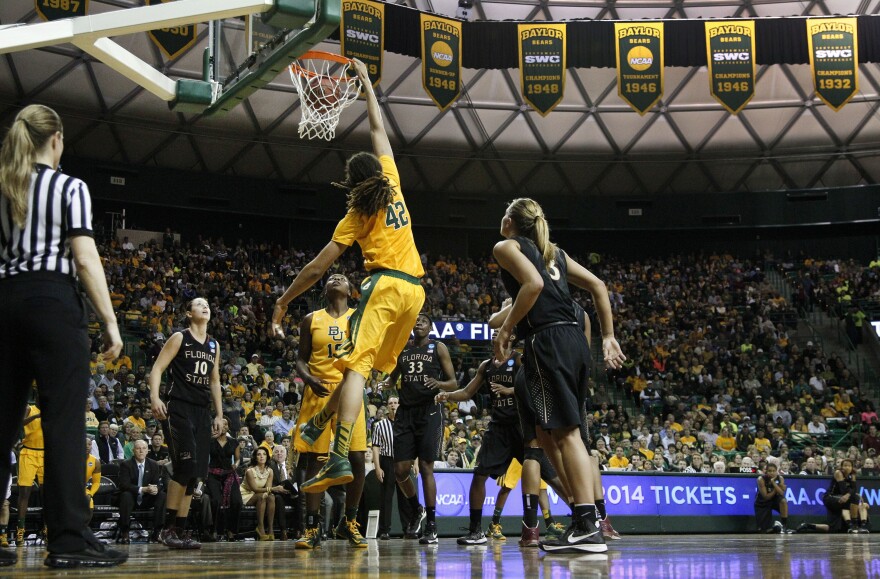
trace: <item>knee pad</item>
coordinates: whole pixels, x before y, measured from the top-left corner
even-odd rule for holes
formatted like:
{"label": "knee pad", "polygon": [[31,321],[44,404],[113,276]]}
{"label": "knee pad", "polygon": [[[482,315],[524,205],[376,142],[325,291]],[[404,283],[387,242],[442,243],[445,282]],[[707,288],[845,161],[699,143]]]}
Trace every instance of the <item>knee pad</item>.
{"label": "knee pad", "polygon": [[545,456],[543,448],[537,447],[526,447],[524,450],[524,460],[534,460],[540,463]]}

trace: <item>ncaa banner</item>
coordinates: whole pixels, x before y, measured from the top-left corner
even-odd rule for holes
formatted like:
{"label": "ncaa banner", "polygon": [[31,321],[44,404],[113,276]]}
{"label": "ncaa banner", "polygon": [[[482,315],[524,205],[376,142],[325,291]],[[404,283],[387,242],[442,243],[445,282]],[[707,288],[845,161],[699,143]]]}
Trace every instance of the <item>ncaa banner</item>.
{"label": "ncaa banner", "polygon": [[43,20],[50,21],[87,15],[89,0],[35,0],[35,9],[38,14]]}
{"label": "ncaa banner", "polygon": [[461,22],[432,16],[422,13],[420,21],[421,33],[422,72],[423,88],[442,112],[457,99],[460,93],[461,75]]}
{"label": "ncaa banner", "polygon": [[806,20],[812,78],[815,90],[820,99],[835,111],[843,107],[858,90],[857,18],[828,18]]}
{"label": "ncaa banner", "polygon": [[618,76],[618,95],[642,116],[662,97],[664,77],[663,63],[664,43],[663,39],[664,27],[662,22],[652,23],[626,23],[616,22],[615,27],[616,53]]}
{"label": "ncaa banner", "polygon": [[736,114],[751,100],[755,93],[755,21],[711,22],[707,21],[705,24],[710,93],[729,113]]}
{"label": "ncaa banner", "polygon": [[367,0],[342,0],[341,7],[340,40],[341,54],[348,58],[356,58],[364,62],[367,67],[369,76],[374,87],[380,82],[382,75],[384,47],[384,4]]}
{"label": "ncaa banner", "polygon": [[519,24],[518,29],[521,88],[523,97],[541,116],[546,116],[563,98],[565,83],[566,61],[566,24]]}
{"label": "ncaa banner", "polygon": [[[168,60],[173,60],[184,53],[195,44],[197,37],[197,28],[196,24],[190,24],[148,31],[148,35],[151,40],[162,52]],[[150,6],[168,2],[173,0],[146,0],[145,5]]]}

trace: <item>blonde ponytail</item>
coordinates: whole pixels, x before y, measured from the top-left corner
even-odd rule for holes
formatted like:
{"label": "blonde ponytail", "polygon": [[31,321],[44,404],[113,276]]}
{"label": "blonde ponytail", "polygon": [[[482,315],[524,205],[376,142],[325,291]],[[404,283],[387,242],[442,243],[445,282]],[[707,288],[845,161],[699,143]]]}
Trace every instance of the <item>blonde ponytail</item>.
{"label": "blonde ponytail", "polygon": [[63,130],[60,119],[55,111],[42,105],[31,105],[20,111],[4,139],[0,151],[0,191],[10,205],[13,221],[20,229],[25,226],[28,209],[30,182],[38,151],[43,148],[55,133]]}
{"label": "blonde ponytail", "polygon": [[549,268],[557,256],[557,246],[550,242],[550,236],[549,225],[539,204],[534,200],[527,198],[518,198],[511,202],[507,209],[507,214],[513,221],[519,233],[532,240],[542,255],[545,266]]}

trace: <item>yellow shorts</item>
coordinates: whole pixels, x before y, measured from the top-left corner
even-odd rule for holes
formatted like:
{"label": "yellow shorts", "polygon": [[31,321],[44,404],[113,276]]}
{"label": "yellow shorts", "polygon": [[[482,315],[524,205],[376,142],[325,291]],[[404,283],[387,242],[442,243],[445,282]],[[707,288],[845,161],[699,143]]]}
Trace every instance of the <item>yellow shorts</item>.
{"label": "yellow shorts", "polygon": [[335,366],[341,370],[350,369],[368,378],[372,369],[389,374],[396,366],[398,357],[409,339],[425,300],[425,293],[418,279],[403,273],[389,270],[383,270],[367,276],[361,285],[361,298],[358,306],[350,321],[350,342],[341,347]]}
{"label": "yellow shorts", "polygon": [[20,453],[19,461],[18,480],[18,485],[24,487],[31,487],[36,479],[42,486],[44,478],[44,451],[40,450],[34,450],[23,448]]}
{"label": "yellow shorts", "polygon": [[[522,464],[516,459],[512,459],[509,467],[505,474],[498,478],[496,482],[498,486],[510,489],[514,489],[519,481],[520,481],[522,472]],[[540,490],[547,490],[547,483],[542,479],[540,482]]]}
{"label": "yellow shorts", "polygon": [[[329,394],[326,398],[321,398],[314,394],[310,388],[306,387],[296,426],[293,430],[293,441],[295,450],[301,453],[308,453],[325,454],[329,451],[331,435],[335,434],[336,426],[335,417],[312,447],[308,445],[301,438],[299,432],[299,426],[305,423],[321,409],[338,385],[328,385]],[[350,452],[367,451],[367,434],[364,408],[362,408],[354,425],[351,438]]]}

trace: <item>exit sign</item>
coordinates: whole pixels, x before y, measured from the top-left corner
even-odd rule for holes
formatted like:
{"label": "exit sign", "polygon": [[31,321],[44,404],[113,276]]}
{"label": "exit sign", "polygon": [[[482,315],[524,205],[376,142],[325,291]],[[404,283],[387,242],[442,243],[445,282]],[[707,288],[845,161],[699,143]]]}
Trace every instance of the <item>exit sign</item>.
{"label": "exit sign", "polygon": [[628,215],[634,217],[643,215],[643,210],[640,208],[630,208],[628,211]]}

